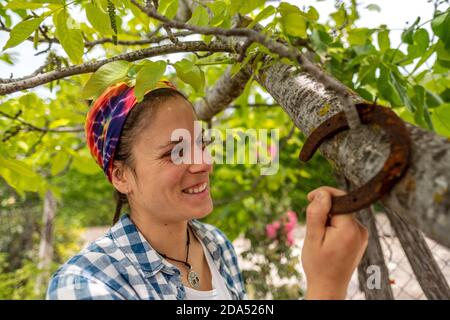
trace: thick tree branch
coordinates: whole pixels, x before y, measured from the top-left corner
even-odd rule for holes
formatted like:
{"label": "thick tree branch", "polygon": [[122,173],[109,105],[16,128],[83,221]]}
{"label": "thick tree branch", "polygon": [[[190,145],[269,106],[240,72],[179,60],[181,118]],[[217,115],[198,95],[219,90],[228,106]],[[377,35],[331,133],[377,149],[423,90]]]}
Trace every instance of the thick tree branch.
{"label": "thick tree branch", "polygon": [[191,25],[186,23],[170,19],[158,13],[153,6],[143,6],[136,0],[130,0],[133,4],[150,17],[155,19],[170,27],[194,31],[200,34],[230,37],[244,37],[246,44],[254,42],[260,43],[281,57],[289,58],[293,61],[298,62],[304,71],[312,75],[316,80],[325,85],[325,88],[335,91],[338,99],[346,116],[350,128],[355,129],[361,125],[359,117],[349,93],[346,87],[325,73],[307,59],[300,51],[295,48],[273,40],[261,33],[252,29],[244,28],[238,28],[226,29],[214,27],[203,27]]}
{"label": "thick tree branch", "polygon": [[194,106],[198,117],[202,120],[208,121],[215,115],[227,107],[235,99],[242,93],[246,84],[250,77],[250,73],[246,70],[243,69],[231,77],[230,67],[228,67],[225,72],[216,83],[214,87],[207,91],[205,98]]}
{"label": "thick tree branch", "polygon": [[[421,230],[429,237],[450,248],[450,141],[431,132],[426,131],[412,125],[406,124],[411,136],[412,146],[411,165],[403,178],[382,200],[383,205],[402,217],[409,223]],[[324,89],[323,85],[304,72],[299,73],[291,66],[281,63],[276,63],[266,68],[262,68],[256,77],[258,81],[274,98],[290,116],[298,128],[302,130],[305,135],[309,135],[316,127],[333,115],[340,111],[339,103],[335,93]],[[366,126],[343,132],[324,142],[320,149],[322,154],[332,162],[347,178],[358,186],[369,180],[381,169],[390,150],[387,136],[378,128]],[[353,96],[354,101],[361,101],[361,97]],[[325,106],[327,106],[327,111],[323,112]]]}
{"label": "thick tree branch", "polygon": [[205,51],[212,52],[234,52],[239,49],[229,44],[217,41],[207,44],[201,41],[188,41],[175,44],[162,45],[155,47],[143,49],[115,56],[114,57],[97,61],[93,61],[82,64],[59,69],[28,78],[20,79],[10,83],[0,84],[0,95],[4,95],[38,86],[56,80],[75,75],[94,72],[100,67],[110,62],[119,60],[134,61],[140,60],[146,58],[162,55],[181,52]]}
{"label": "thick tree branch", "polygon": [[433,299],[446,300],[450,299],[450,288],[446,278],[442,272],[421,232],[403,221],[403,219],[387,209],[386,214],[395,233],[400,242],[404,252],[408,260],[417,280],[419,283],[423,292],[428,299]]}

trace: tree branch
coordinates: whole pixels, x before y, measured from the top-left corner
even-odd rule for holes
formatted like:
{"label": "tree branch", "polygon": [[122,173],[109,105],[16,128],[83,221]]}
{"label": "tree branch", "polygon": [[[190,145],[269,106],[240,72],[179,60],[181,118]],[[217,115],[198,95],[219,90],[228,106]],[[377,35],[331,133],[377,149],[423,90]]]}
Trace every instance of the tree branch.
{"label": "tree branch", "polygon": [[319,68],[309,61],[300,51],[295,48],[273,40],[262,34],[252,29],[244,28],[238,28],[226,29],[214,27],[203,27],[191,25],[186,23],[170,19],[158,13],[153,6],[143,6],[136,0],[130,0],[133,4],[150,17],[155,19],[163,23],[168,26],[179,29],[185,29],[194,31],[200,34],[233,37],[242,37],[246,38],[246,43],[253,42],[257,42],[265,46],[272,52],[296,62],[302,67],[302,70],[312,75],[316,80],[325,85],[325,88],[335,91],[338,99],[346,116],[347,121],[351,129],[355,129],[361,125],[360,119],[352,100],[348,88],[330,76],[325,73]]}
{"label": "tree branch", "polygon": [[0,96],[35,87],[56,80],[75,75],[94,72],[100,67],[112,61],[123,60],[131,62],[151,57],[168,54],[182,52],[204,51],[213,52],[234,52],[239,49],[229,44],[217,41],[213,41],[208,44],[201,41],[187,41],[174,44],[163,45],[155,47],[143,49],[115,56],[110,58],[97,61],[93,61],[56,70],[28,78],[17,79],[13,82],[4,84],[0,84]]}
{"label": "tree branch", "polygon": [[213,88],[207,91],[205,98],[199,102],[195,104],[194,108],[200,120],[208,121],[215,115],[227,107],[235,99],[242,93],[251,75],[247,70],[242,69],[233,76],[231,76],[231,67],[228,67],[223,75],[218,80]]}
{"label": "tree branch", "polygon": [[2,111],[0,111],[0,116],[10,119],[19,123],[26,127],[28,131],[34,131],[46,133],[48,132],[59,133],[66,133],[83,132],[84,130],[85,129],[81,126],[75,127],[65,127],[63,126],[55,128],[39,127],[20,119],[19,117],[13,116],[10,115]]}
{"label": "tree branch", "polygon": [[[183,32],[172,33],[172,35],[168,35],[158,36],[152,33],[151,36],[146,39],[132,40],[118,40],[117,43],[118,45],[131,46],[138,46],[151,44],[160,42],[164,40],[171,39],[171,37],[179,38],[191,35],[196,34],[196,32],[190,31],[181,31]],[[97,40],[89,41],[85,41],[85,48],[89,49],[97,45],[102,44],[109,43],[113,43],[113,38],[103,38]],[[39,38],[37,43],[59,44],[59,39],[53,38],[47,36],[44,38]],[[0,27],[0,31],[10,32],[12,29],[5,27]],[[34,43],[34,38],[30,36],[26,40]],[[158,32],[160,29],[157,29]]]}

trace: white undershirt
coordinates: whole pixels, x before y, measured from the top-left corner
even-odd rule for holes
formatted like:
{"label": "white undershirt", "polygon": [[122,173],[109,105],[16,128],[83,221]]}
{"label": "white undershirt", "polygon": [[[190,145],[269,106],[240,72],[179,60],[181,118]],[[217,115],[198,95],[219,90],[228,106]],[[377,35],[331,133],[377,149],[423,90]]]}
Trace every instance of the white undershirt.
{"label": "white undershirt", "polygon": [[193,289],[185,286],[186,296],[186,300],[232,300],[231,295],[226,285],[225,281],[219,272],[218,268],[213,261],[211,256],[206,248],[203,243],[199,240],[202,246],[212,277],[212,285],[213,289],[208,291],[202,291]]}

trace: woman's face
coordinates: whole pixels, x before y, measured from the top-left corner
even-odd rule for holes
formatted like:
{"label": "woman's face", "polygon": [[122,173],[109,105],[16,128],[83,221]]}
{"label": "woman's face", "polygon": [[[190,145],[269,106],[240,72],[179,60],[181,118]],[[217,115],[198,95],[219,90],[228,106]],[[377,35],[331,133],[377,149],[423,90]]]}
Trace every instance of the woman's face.
{"label": "woman's face", "polygon": [[176,164],[172,162],[171,154],[172,150],[179,142],[171,142],[172,132],[177,129],[187,129],[190,133],[191,138],[190,145],[192,154],[197,147],[197,152],[210,157],[208,152],[202,152],[204,147],[194,135],[194,123],[196,116],[190,103],[181,97],[173,97],[160,104],[152,114],[152,118],[148,126],[144,128],[138,136],[132,148],[134,159],[134,166],[137,179],[133,176],[131,180],[129,200],[132,212],[136,211],[140,214],[152,215],[152,219],[157,219],[165,223],[176,222],[196,218],[202,218],[211,212],[213,208],[209,184],[209,174],[212,170],[211,159],[204,159],[200,162],[189,164]]}

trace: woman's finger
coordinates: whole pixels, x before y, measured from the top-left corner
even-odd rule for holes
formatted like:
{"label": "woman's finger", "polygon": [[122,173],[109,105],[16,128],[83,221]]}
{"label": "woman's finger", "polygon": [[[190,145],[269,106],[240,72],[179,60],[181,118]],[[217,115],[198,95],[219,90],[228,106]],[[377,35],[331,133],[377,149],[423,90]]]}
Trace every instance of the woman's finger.
{"label": "woman's finger", "polygon": [[306,240],[317,244],[321,244],[326,232],[326,227],[328,216],[331,206],[331,195],[327,190],[323,189],[324,190],[319,190],[315,193],[311,203],[308,206],[306,210]]}

